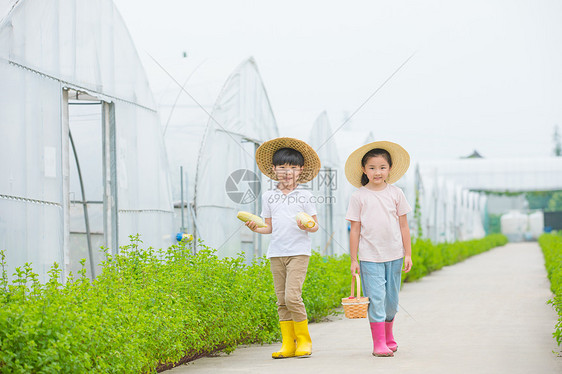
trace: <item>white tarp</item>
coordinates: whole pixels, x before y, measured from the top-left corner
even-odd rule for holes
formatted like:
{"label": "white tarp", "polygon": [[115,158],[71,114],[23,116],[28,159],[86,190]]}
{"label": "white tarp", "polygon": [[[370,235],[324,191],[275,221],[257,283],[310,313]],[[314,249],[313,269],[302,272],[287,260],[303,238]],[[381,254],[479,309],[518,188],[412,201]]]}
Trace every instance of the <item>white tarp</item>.
{"label": "white tarp", "polygon": [[316,120],[312,128],[309,140],[309,144],[315,149],[321,161],[322,167],[317,177],[307,184],[311,187],[315,198],[320,230],[311,235],[313,249],[325,255],[349,253],[347,224],[345,217],[348,202],[343,192],[344,183],[346,183],[344,170],[338,152],[335,139],[326,112],[322,112]]}
{"label": "white tarp", "polygon": [[268,98],[255,62],[251,58],[238,66],[226,81],[215,103],[209,119],[197,162],[197,171],[195,191],[195,204],[200,237],[208,246],[217,249],[220,256],[234,256],[243,250],[248,258],[265,254],[269,236],[251,233],[236,217],[237,211],[242,210],[261,215],[261,192],[272,187],[271,181],[262,176],[255,162],[255,151],[262,142],[279,136],[276,122]]}
{"label": "white tarp", "polygon": [[[176,213],[174,225],[174,230],[179,231],[182,226],[181,208],[182,192],[185,206],[183,211],[184,217],[183,221],[185,230],[192,234],[196,234],[193,219],[193,211],[187,205],[193,203],[194,197],[198,157],[209,119],[215,103],[226,81],[239,61],[234,62],[230,60],[213,58],[198,60],[185,57],[168,59],[161,61],[149,58],[146,62],[160,115],[167,152],[172,185],[172,194]],[[180,168],[183,168],[183,192],[182,188]]]}
{"label": "white tarp", "polygon": [[436,174],[453,181],[468,189],[477,190],[522,192],[527,191],[539,191],[558,190],[562,189],[562,157],[548,157],[536,158],[523,157],[507,159],[485,159],[481,158],[429,161],[419,162],[422,174]]}
{"label": "white tarp", "polygon": [[[67,92],[85,95],[105,108],[103,119],[98,115],[98,135],[112,140],[104,143],[104,153],[108,159],[82,152],[82,158],[90,156],[103,159],[107,169],[99,179],[107,182],[102,190],[107,192],[104,206],[116,213],[111,219],[115,227],[106,223],[107,245],[118,242],[110,238],[117,236],[119,245],[128,244],[128,235],[140,233],[146,246],[165,247],[172,243],[173,213],[167,161],[155,105],[144,71],[126,27],[112,1],[60,0],[0,1],[0,4],[0,67],[0,175],[7,177],[0,179],[0,249],[6,249],[10,273],[18,266],[30,261],[43,280],[53,262],[62,263],[67,273],[77,263],[79,250],[70,246],[70,177],[73,159],[68,132],[69,124]],[[76,199],[80,199],[79,190]]]}
{"label": "white tarp", "polygon": [[[420,220],[422,232],[422,237],[428,238],[435,242],[453,242],[481,238],[485,236],[485,231],[483,225],[485,210],[486,198],[484,194],[469,191],[462,186],[442,177],[420,174],[419,188]],[[410,225],[413,229],[413,233],[417,233],[417,223],[412,215],[414,222],[410,221]],[[415,196],[411,203],[412,207],[415,208]]]}

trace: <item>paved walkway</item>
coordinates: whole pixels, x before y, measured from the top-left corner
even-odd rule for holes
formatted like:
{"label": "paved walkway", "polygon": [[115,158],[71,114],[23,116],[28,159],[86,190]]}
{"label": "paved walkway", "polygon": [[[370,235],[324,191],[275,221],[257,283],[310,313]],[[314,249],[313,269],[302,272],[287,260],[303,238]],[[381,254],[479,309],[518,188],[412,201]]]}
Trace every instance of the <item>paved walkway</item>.
{"label": "paved walkway", "polygon": [[224,354],[200,359],[168,371],[172,374],[225,373],[293,373],[297,374],[354,373],[378,372],[387,374],[400,373],[507,374],[562,373],[562,358],[552,351],[560,352],[552,336],[557,316],[551,305],[545,304],[551,297],[542,254],[537,243],[516,243],[497,248],[431,274],[418,282],[406,284],[401,292],[401,308],[396,318],[395,336],[400,348],[393,358],[379,358],[371,356],[372,344],[367,319],[351,320],[340,317],[331,318],[330,322],[311,324],[310,331],[313,342],[313,354],[310,358],[274,360],[270,356],[281,344],[243,347],[228,355]]}

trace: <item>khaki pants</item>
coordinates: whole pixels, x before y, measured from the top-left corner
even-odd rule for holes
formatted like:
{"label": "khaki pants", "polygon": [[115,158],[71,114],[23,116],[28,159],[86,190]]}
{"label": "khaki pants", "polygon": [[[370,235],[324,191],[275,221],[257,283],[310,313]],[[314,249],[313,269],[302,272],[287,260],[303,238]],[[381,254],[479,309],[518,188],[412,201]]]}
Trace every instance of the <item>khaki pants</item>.
{"label": "khaki pants", "polygon": [[276,257],[270,258],[271,271],[273,276],[274,286],[277,299],[279,321],[288,321],[292,320],[296,322],[307,320],[306,310],[302,298],[302,287],[305,280],[309,261],[309,256],[303,255],[298,256]]}

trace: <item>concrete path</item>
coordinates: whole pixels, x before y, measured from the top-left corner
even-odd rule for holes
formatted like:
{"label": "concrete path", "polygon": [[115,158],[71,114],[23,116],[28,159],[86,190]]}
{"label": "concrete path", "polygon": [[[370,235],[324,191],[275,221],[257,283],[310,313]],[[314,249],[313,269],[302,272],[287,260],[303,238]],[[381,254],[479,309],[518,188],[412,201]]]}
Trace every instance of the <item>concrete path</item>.
{"label": "concrete path", "polygon": [[560,352],[552,335],[558,317],[550,304],[545,303],[552,297],[541,251],[537,243],[516,243],[497,248],[431,274],[418,282],[405,284],[401,292],[401,308],[395,320],[395,336],[400,348],[393,358],[379,358],[371,356],[372,343],[367,319],[349,320],[341,316],[331,318],[329,322],[310,324],[310,331],[313,342],[313,354],[310,358],[275,360],[271,359],[271,352],[277,350],[280,344],[244,347],[238,349],[229,355],[224,354],[200,359],[168,371],[173,374],[218,373],[315,373],[361,373],[376,372],[388,374],[398,373],[509,374],[562,373],[562,358],[554,352]]}

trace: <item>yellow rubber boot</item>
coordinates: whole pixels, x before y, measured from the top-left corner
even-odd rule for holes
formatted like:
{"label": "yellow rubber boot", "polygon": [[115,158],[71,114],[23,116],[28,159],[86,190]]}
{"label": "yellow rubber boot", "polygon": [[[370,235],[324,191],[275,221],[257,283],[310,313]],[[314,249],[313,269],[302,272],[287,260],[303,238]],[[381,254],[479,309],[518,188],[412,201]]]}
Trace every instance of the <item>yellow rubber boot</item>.
{"label": "yellow rubber boot", "polygon": [[300,322],[294,322],[294,329],[297,341],[297,347],[295,353],[295,357],[309,357],[312,352],[312,344],[308,329],[308,322],[309,321],[305,320]]}
{"label": "yellow rubber boot", "polygon": [[282,346],[280,351],[272,353],[272,358],[277,359],[293,357],[295,356],[296,344],[295,340],[297,339],[295,335],[294,325],[294,321],[280,321],[280,325],[282,336]]}

